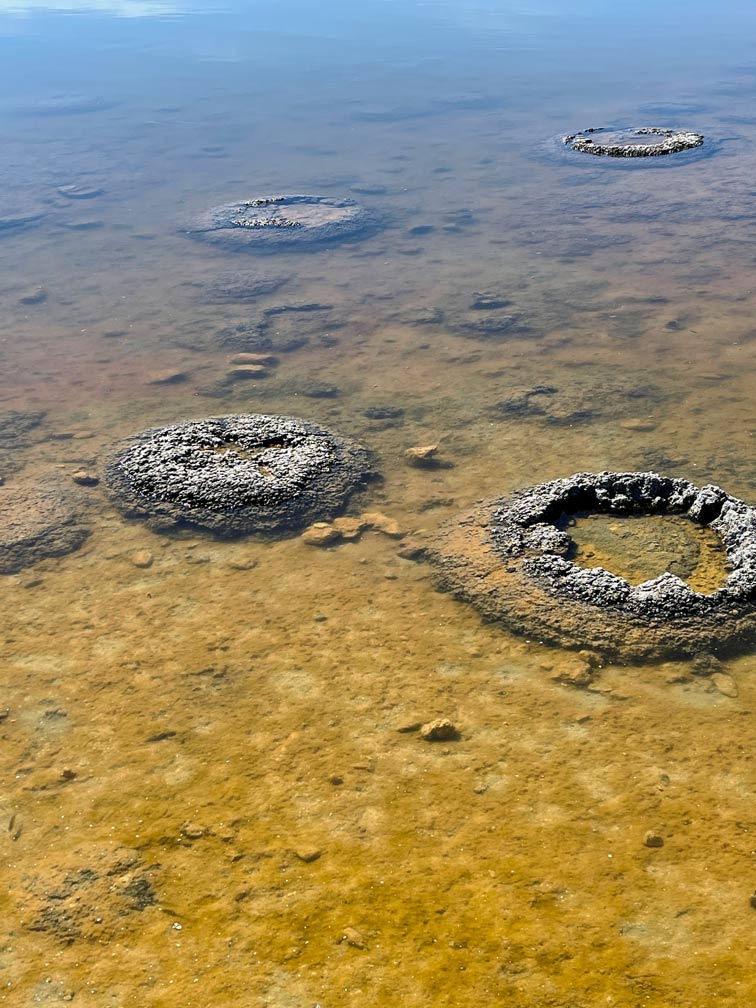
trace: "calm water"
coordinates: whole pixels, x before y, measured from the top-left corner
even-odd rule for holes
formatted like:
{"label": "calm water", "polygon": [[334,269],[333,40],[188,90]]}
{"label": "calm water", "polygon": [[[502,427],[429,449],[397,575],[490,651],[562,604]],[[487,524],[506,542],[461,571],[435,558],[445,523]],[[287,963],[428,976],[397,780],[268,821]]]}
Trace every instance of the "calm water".
{"label": "calm water", "polygon": [[[44,421],[3,457],[7,482],[98,470],[117,439],[147,427],[230,411],[296,414],[358,437],[378,452],[384,479],[367,501],[413,535],[432,531],[476,500],[580,470],[655,468],[756,501],[754,290],[756,203],[756,10],[747,3],[621,3],[478,0],[251,1],[243,6],[122,0],[46,5],[3,0],[0,11],[0,221],[36,218],[0,231],[0,411],[46,411]],[[427,567],[399,557],[401,542],[376,533],[324,551],[295,538],[275,543],[163,537],[121,519],[96,486],[85,493],[92,535],[80,550],[1,578],[0,825],[6,895],[0,954],[0,1002],[16,1007],[70,1001],[85,1008],[298,1008],[352,1006],[738,1006],[752,1004],[756,849],[752,761],[755,658],[723,661],[723,692],[684,662],[606,666],[587,691],[556,682],[574,659],[481,622],[473,611],[434,591]],[[353,197],[383,216],[385,229],[365,241],[308,254],[246,255],[188,239],[180,224],[210,205],[278,191]],[[630,165],[565,155],[554,138],[590,125],[681,126],[706,133],[712,156]],[[317,303],[317,310],[272,315],[275,338],[308,337],[265,380],[228,383],[224,330],[256,322],[266,309]],[[462,734],[456,743],[428,744],[401,727],[451,717]],[[408,468],[403,451],[437,441],[448,468]],[[555,388],[544,411],[512,411],[512,400],[543,384]],[[515,330],[483,339],[477,323],[512,314]],[[243,296],[261,276],[281,283],[271,294]],[[364,416],[374,406],[405,411],[391,423]],[[479,309],[480,291],[503,308]]]}

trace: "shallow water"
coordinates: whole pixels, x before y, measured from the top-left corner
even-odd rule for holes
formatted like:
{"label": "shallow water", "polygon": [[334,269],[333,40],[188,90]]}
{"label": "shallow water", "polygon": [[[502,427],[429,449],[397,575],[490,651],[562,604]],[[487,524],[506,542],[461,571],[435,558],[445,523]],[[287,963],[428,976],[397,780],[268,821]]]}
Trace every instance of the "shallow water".
{"label": "shallow water", "polygon": [[[714,16],[705,4],[516,4],[460,1],[220,5],[118,1],[51,9],[14,0],[0,7],[0,218],[16,221],[0,231],[0,410],[47,411],[43,422],[2,458],[7,481],[99,470],[116,440],[148,427],[219,413],[255,411],[298,415],[359,438],[377,452],[384,479],[355,508],[384,512],[414,539],[481,499],[577,471],[655,469],[756,501],[753,306],[755,11],[731,0]],[[723,660],[716,679],[687,662],[603,666],[585,690],[562,682],[574,656],[511,635],[434,589],[428,567],[400,557],[403,542],[369,530],[357,541],[318,550],[297,537],[273,543],[159,535],[118,515],[98,487],[82,488],[92,533],[80,550],[1,578],[2,650],[0,830],[7,890],[0,1001],[13,1007],[68,1000],[84,1006],[472,1006],[487,1002],[578,1008],[752,1003],[754,893],[753,652]],[[384,229],[362,241],[310,253],[248,254],[191,239],[184,222],[214,204],[285,191],[352,197],[383,218]],[[564,152],[557,138],[582,127],[619,123],[684,127],[705,133],[708,156],[626,165]],[[291,344],[265,379],[227,381],[233,329],[263,320],[270,338]],[[430,744],[408,729],[441,716],[456,722],[459,740]],[[438,442],[441,467],[408,467],[405,449]],[[404,410],[395,419],[369,419],[373,407]],[[268,293],[248,294],[263,276]]]}

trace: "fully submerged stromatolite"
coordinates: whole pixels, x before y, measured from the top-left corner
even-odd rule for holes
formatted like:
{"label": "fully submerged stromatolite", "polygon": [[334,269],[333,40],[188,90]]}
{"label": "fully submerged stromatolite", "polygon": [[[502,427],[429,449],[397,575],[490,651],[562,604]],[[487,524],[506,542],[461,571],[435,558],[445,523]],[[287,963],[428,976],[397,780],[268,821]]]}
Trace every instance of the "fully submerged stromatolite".
{"label": "fully submerged stromatolite", "polygon": [[[591,648],[610,656],[632,659],[664,655],[684,655],[711,649],[736,647],[756,632],[756,510],[715,486],[697,487],[687,481],[650,473],[606,473],[585,473],[524,489],[507,497],[482,503],[442,529],[436,546],[426,555],[438,566],[437,586],[474,605],[487,618],[542,642],[573,648]],[[730,571],[722,587],[708,595],[697,593],[678,577],[668,572],[635,586],[602,568],[582,568],[568,559],[572,539],[555,524],[561,515],[597,511],[614,515],[675,514],[712,529],[721,539]]]}
{"label": "fully submerged stromatolite", "polygon": [[86,500],[54,474],[47,474],[44,479],[19,477],[0,487],[0,574],[16,573],[45,559],[62,556],[77,550],[91,534],[85,517]]}
{"label": "fully submerged stromatolite", "polygon": [[378,225],[374,215],[353,200],[312,195],[282,195],[247,199],[214,207],[188,222],[184,229],[191,236],[224,245],[230,248],[266,251],[308,249],[340,241],[354,241],[366,236]]}
{"label": "fully submerged stromatolite", "polygon": [[276,536],[293,533],[317,520],[328,519],[340,513],[350,496],[375,475],[370,452],[358,443],[315,424],[293,417],[250,414],[213,417],[144,432],[127,440],[106,466],[105,477],[112,501],[127,517],[147,519],[154,528],[168,528],[183,525],[203,529],[224,537],[258,534]]}

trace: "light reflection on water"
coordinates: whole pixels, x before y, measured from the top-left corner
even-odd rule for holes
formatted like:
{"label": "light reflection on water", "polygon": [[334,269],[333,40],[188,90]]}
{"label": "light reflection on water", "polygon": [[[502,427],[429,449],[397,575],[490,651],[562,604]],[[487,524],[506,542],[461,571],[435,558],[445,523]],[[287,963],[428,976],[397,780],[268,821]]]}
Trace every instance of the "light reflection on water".
{"label": "light reflection on water", "polygon": [[[580,470],[655,468],[755,500],[753,374],[753,9],[639,5],[458,3],[268,4],[209,10],[206,5],[0,6],[0,218],[32,214],[34,222],[0,230],[0,410],[47,410],[46,419],[15,453],[0,447],[6,480],[99,469],[114,440],[146,427],[219,412],[254,411],[297,414],[358,437],[377,451],[385,478],[366,505],[425,535],[478,499]],[[753,661],[749,654],[722,662],[718,681],[683,662],[603,669],[588,690],[561,685],[573,657],[510,636],[433,589],[425,567],[400,557],[398,542],[374,532],[326,551],[301,544],[163,537],[121,519],[94,487],[86,493],[92,534],[81,550],[0,580],[4,720],[0,818],[11,898],[0,1000],[15,1006],[67,999],[90,1006],[243,1004],[272,1006],[507,1002],[532,1005],[741,1005],[753,1000],[750,719]],[[385,217],[387,228],[362,242],[308,254],[242,255],[190,240],[181,223],[210,205],[280,190],[353,197]],[[583,126],[617,122],[697,128],[718,142],[716,155],[665,171],[621,170],[556,155],[549,139]],[[306,336],[261,382],[229,382],[224,331],[269,319],[277,339]],[[436,746],[401,728],[450,716],[462,738]],[[438,441],[448,468],[408,468],[403,451]],[[479,320],[514,316],[514,329],[483,340]],[[269,291],[249,300],[237,291],[265,275]],[[317,310],[264,316],[265,309],[320,304]],[[385,406],[404,411],[391,422],[365,416]],[[527,407],[538,386],[554,392]]]}

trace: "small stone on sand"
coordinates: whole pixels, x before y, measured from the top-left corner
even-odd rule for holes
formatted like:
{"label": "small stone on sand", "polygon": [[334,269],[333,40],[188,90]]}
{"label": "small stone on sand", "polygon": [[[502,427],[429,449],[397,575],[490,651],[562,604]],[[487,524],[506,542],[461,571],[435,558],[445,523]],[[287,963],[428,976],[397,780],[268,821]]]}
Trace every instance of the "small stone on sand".
{"label": "small stone on sand", "polygon": [[439,448],[438,444],[430,444],[432,445],[418,446],[411,447],[405,450],[404,455],[407,464],[416,468],[432,468],[436,463],[435,457]]}
{"label": "small stone on sand", "polygon": [[153,554],[147,550],[134,552],[131,556],[132,563],[139,568],[148,568],[153,564],[154,558]]}
{"label": "small stone on sand", "polygon": [[90,487],[97,486],[100,481],[99,477],[94,473],[84,470],[78,470],[72,474],[72,481],[78,485]]}
{"label": "small stone on sand", "polygon": [[458,730],[452,721],[446,718],[439,718],[422,725],[420,732],[421,737],[426,741],[431,742],[456,740],[459,736]]}

